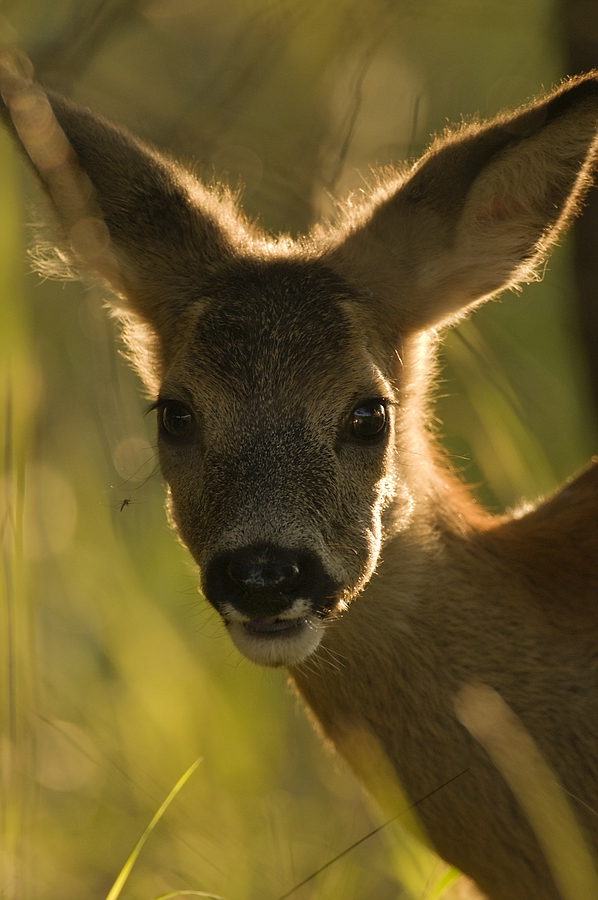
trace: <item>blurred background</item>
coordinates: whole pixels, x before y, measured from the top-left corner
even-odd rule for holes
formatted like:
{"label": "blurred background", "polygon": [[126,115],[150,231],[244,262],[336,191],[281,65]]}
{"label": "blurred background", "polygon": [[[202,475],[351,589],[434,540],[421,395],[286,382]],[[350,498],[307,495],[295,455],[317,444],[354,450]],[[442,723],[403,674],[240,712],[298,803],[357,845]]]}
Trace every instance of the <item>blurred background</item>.
{"label": "blurred background", "polygon": [[[34,184],[5,135],[0,133],[0,684],[1,745],[0,896],[9,900],[103,900],[139,835],[180,775],[200,755],[202,763],[150,838],[122,894],[131,900],[149,900],[173,890],[204,890],[231,900],[276,900],[380,822],[352,777],[316,737],[282,672],[258,669],[238,656],[197,590],[197,572],[165,524],[163,486],[156,466],[154,423],[97,289],[45,281],[31,273],[26,253],[39,212]],[[242,0],[4,0],[0,5],[0,39],[29,53],[39,79],[103,113],[190,164],[203,178],[224,180],[241,192],[243,207],[268,230],[301,233],[334,210],[333,198],[366,185],[371,167],[415,158],[447,123],[516,106],[568,75],[598,65],[598,6],[591,0]],[[438,428],[454,466],[496,512],[550,491],[596,453],[598,306],[595,296],[598,207],[592,198],[576,231],[551,258],[541,282],[488,307],[447,335],[438,386]],[[391,900],[440,897],[444,869],[387,828],[293,894],[300,900]]]}

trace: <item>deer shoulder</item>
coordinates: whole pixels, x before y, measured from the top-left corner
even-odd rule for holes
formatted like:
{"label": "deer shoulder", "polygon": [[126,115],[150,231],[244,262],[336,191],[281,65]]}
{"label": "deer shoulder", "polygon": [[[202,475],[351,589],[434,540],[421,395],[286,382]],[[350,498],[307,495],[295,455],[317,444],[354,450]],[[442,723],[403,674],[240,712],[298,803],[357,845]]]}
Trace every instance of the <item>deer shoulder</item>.
{"label": "deer shoulder", "polygon": [[490,552],[496,554],[501,565],[519,579],[526,594],[548,619],[562,629],[563,637],[570,633],[579,639],[580,633],[598,644],[598,463],[595,461],[534,509],[500,522],[483,534],[481,541]]}

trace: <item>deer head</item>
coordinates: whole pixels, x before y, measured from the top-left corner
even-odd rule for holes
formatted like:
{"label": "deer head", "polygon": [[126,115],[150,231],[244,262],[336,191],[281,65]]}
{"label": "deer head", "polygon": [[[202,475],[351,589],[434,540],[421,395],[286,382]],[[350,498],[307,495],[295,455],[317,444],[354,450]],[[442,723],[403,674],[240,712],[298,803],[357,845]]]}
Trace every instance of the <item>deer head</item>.
{"label": "deer head", "polygon": [[487,124],[465,127],[442,137],[407,174],[385,174],[367,196],[347,202],[335,226],[319,229],[303,240],[271,239],[249,224],[222,189],[209,190],[175,163],[94,114],[5,72],[3,94],[15,128],[54,204],[66,234],[84,264],[111,282],[137,365],[156,402],[160,464],[168,486],[170,515],[177,531],[199,565],[204,594],[221,615],[239,651],[264,665],[296,665],[317,648],[327,622],[342,613],[373,576],[385,541],[407,528],[423,539],[442,509],[461,530],[469,528],[456,487],[450,488],[427,429],[426,393],[431,369],[430,352],[438,327],[454,321],[480,302],[530,277],[579,202],[590,176],[598,115],[598,77],[572,79],[549,97]]}

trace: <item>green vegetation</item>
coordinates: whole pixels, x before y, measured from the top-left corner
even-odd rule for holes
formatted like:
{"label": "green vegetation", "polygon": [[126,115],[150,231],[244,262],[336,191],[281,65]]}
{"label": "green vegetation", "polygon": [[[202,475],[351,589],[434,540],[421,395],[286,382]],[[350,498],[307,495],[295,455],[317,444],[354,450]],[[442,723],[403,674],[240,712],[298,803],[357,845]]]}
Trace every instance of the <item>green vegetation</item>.
{"label": "green vegetation", "polygon": [[[0,896],[6,900],[105,900],[141,835],[149,837],[119,895],[125,900],[215,894],[230,900],[276,900],[380,823],[344,764],[322,747],[281,672],[259,670],[237,656],[214,614],[197,594],[197,573],[165,523],[163,486],[155,464],[153,424],[135,377],[125,363],[98,288],[44,282],[27,271],[23,222],[30,222],[36,192],[4,133],[0,137],[0,531],[1,739]],[[418,155],[431,133],[476,112],[486,116],[523,101],[561,76],[550,0],[491,3],[480,0],[204,0],[131,0],[127,2],[6,0],[1,9],[44,79],[195,164],[205,177],[243,179],[245,208],[272,230],[304,231],[319,213],[331,214],[330,194],[359,188],[369,167]],[[549,490],[589,459],[594,433],[576,340],[566,246],[553,259],[542,283],[482,310],[448,337],[439,387],[438,416],[451,458],[488,504],[500,509]],[[391,900],[438,897],[453,878],[391,824],[295,892],[298,900]],[[204,760],[150,834],[145,829],[183,772],[200,756]]]}

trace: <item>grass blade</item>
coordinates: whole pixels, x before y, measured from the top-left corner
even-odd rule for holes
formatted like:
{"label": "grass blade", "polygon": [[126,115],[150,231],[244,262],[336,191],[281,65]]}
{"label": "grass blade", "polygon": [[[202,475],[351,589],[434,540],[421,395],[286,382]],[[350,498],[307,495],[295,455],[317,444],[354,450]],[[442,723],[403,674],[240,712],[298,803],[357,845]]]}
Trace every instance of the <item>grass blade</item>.
{"label": "grass blade", "polygon": [[195,890],[180,890],[178,891],[170,892],[153,899],[156,900],[170,900],[173,898],[183,896],[191,896],[207,898],[210,900],[223,900],[223,898],[217,895]]}
{"label": "grass blade", "polygon": [[[125,884],[145,842],[173,800],[197,768],[202,760],[201,756],[190,766],[177,782],[156,812],[140,837],[116,879],[105,900],[117,900]],[[210,897],[206,894],[199,894],[199,896]]]}

